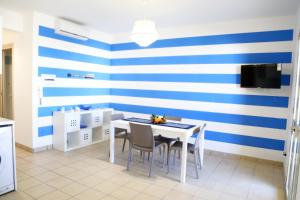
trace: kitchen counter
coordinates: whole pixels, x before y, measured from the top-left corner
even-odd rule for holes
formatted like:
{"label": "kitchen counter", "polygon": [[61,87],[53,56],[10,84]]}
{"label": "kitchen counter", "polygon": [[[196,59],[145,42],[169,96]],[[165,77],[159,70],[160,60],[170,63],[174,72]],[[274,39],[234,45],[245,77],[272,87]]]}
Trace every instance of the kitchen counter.
{"label": "kitchen counter", "polygon": [[14,121],[9,119],[1,118],[0,119],[0,126],[5,125],[10,125],[14,124]]}

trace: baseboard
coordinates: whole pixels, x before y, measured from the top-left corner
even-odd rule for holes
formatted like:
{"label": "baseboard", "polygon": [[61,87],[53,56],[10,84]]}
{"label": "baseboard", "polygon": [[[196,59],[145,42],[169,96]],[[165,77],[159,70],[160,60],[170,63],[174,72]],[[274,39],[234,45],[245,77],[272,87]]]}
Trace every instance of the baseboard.
{"label": "baseboard", "polygon": [[53,145],[46,145],[48,146],[38,147],[33,149],[33,152],[39,152],[48,150],[52,150],[53,149]]}
{"label": "baseboard", "polygon": [[279,161],[270,160],[266,159],[249,156],[244,155],[232,154],[230,153],[217,151],[213,150],[205,149],[204,152],[205,150],[205,155],[219,155],[223,157],[234,158],[239,158],[255,160],[261,163],[268,163],[273,164],[279,166],[283,166],[283,162]]}
{"label": "baseboard", "polygon": [[17,145],[15,146],[24,150],[32,153],[33,152],[32,148],[29,147],[25,145],[18,143],[14,143]]}
{"label": "baseboard", "polygon": [[20,148],[24,150],[32,153],[44,151],[53,149],[53,145],[49,145],[41,147],[33,148],[27,146],[19,143],[16,143],[16,147]]}

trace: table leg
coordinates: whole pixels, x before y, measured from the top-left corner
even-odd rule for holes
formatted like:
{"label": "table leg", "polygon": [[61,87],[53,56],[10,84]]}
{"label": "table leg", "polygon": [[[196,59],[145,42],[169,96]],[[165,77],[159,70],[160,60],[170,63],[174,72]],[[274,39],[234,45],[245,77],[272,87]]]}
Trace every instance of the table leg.
{"label": "table leg", "polygon": [[110,128],[110,162],[113,163],[114,163],[115,143],[115,129],[112,125]]}
{"label": "table leg", "polygon": [[205,140],[204,136],[204,132],[203,132],[200,139],[200,148],[199,146],[200,153],[199,151],[200,155],[200,161],[201,169],[203,167],[203,163],[204,153],[204,138]]}
{"label": "table leg", "polygon": [[188,140],[187,138],[183,138],[182,143],[183,143],[182,150],[181,166],[181,177],[180,179],[181,183],[185,183],[186,179],[186,173],[187,157],[187,148]]}

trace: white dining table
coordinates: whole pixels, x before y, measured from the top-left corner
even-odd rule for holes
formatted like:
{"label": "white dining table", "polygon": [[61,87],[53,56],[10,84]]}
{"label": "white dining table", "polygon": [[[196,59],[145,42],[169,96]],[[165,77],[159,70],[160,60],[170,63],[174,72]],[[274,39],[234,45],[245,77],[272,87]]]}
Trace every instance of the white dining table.
{"label": "white dining table", "polygon": [[[154,135],[160,135],[165,137],[174,138],[179,138],[181,142],[182,140],[183,145],[181,161],[181,171],[180,180],[181,184],[186,182],[187,156],[187,147],[189,140],[190,137],[192,136],[195,129],[199,128],[199,126],[197,125],[191,128],[187,129],[177,128],[158,125],[151,124],[152,130]],[[115,154],[115,128],[120,128],[128,130],[130,133],[130,130],[129,121],[123,120],[114,120],[116,121],[111,121],[110,132],[110,162],[114,164]],[[201,159],[203,159],[203,145],[200,145],[200,154],[202,154]],[[204,137],[201,139],[204,140]],[[133,122],[136,123],[138,122]]]}

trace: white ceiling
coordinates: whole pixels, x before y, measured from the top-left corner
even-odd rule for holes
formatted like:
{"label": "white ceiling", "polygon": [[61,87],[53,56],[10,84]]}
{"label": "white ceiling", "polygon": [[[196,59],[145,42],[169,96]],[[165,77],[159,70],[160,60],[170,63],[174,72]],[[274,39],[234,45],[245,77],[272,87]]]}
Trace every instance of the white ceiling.
{"label": "white ceiling", "polygon": [[0,6],[14,10],[35,10],[59,17],[63,17],[80,22],[105,32],[113,34],[130,31],[134,20],[145,17],[154,20],[158,27],[164,27],[168,28],[172,27],[181,26],[194,25],[206,23],[227,21],[232,20],[279,16],[293,15],[296,13],[300,0],[147,0],[143,3],[145,0],[0,0]]}

